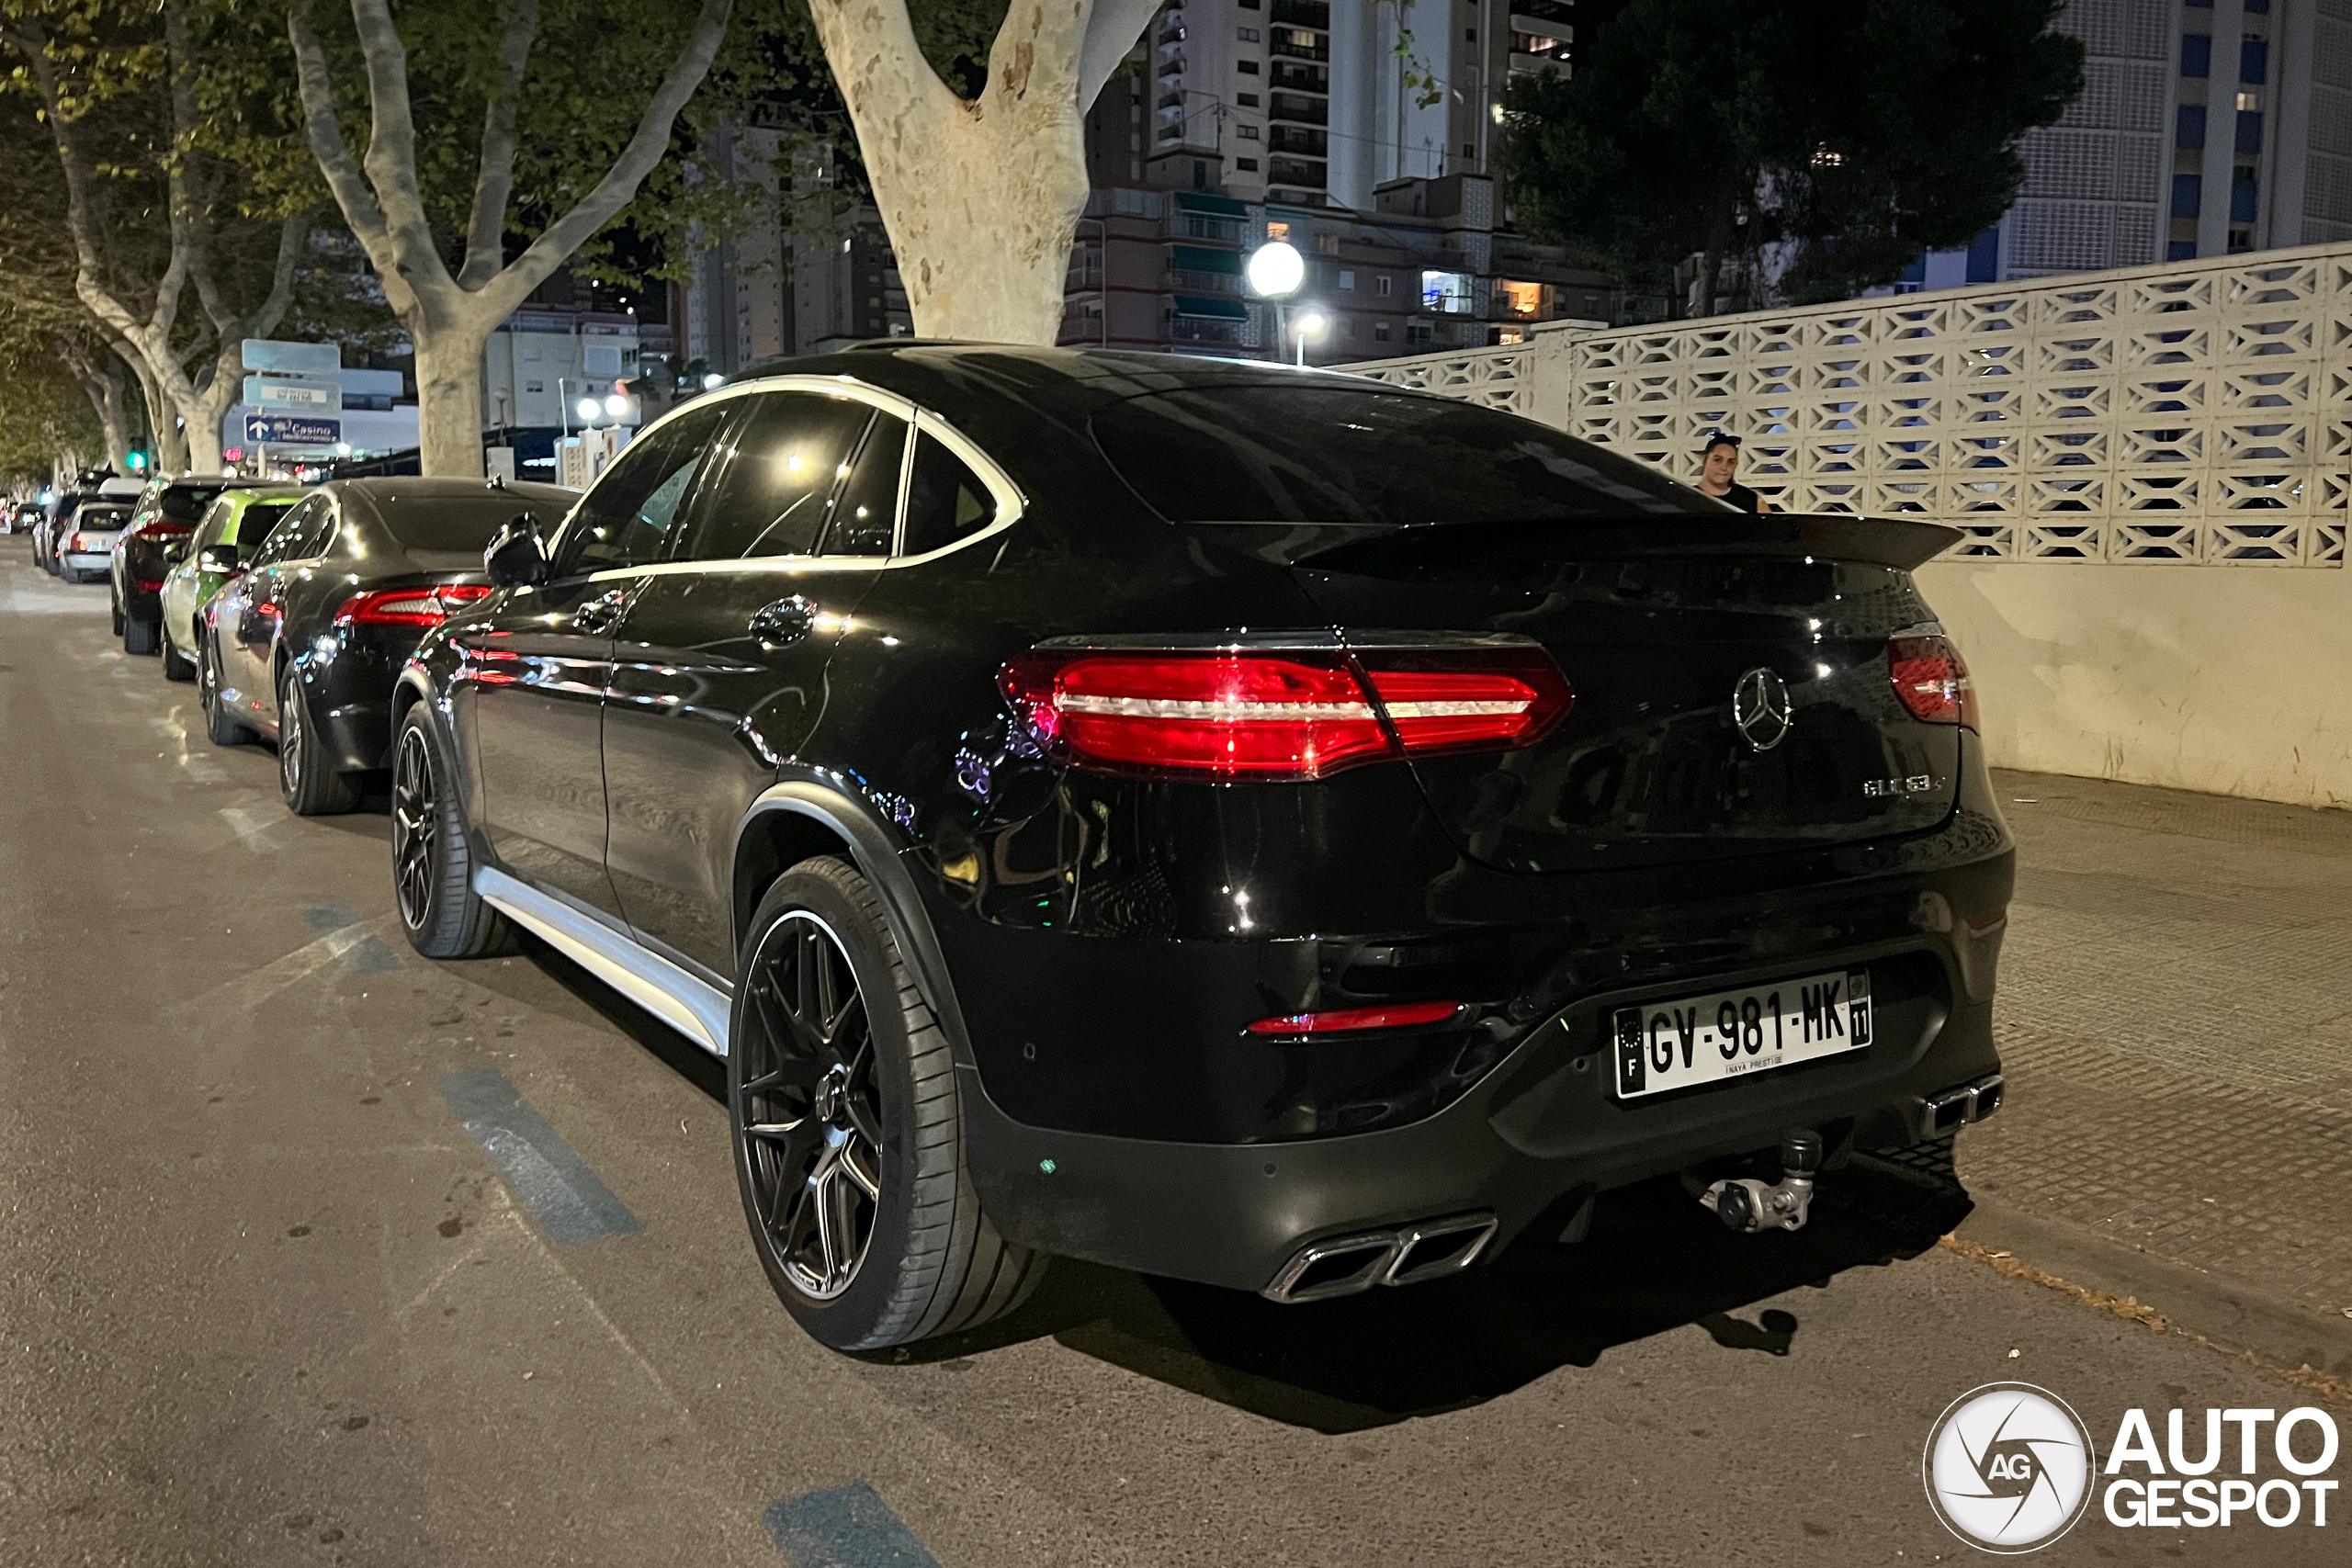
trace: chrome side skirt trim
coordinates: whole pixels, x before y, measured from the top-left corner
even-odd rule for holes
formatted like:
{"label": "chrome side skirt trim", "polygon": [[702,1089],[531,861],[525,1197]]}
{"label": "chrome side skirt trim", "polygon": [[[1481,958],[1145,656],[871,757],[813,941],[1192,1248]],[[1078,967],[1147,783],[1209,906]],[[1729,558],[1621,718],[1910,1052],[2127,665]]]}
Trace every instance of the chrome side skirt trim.
{"label": "chrome side skirt trim", "polygon": [[732,998],[623,934],[493,867],[481,866],[474,874],[474,891],[486,902],[548,942],[634,1002],[717,1055],[726,1055]]}

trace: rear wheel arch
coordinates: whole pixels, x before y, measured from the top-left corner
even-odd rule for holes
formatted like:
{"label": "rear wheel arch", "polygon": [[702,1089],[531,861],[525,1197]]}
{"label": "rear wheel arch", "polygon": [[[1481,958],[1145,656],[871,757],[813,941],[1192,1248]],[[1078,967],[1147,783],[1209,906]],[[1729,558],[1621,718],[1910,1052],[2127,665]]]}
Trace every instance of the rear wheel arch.
{"label": "rear wheel arch", "polygon": [[905,965],[950,1042],[958,1066],[970,1066],[974,1060],[958,1003],[931,921],[913,880],[899,859],[899,845],[865,806],[828,784],[804,780],[779,783],[757,797],[737,830],[732,883],[732,935],[739,953],[753,913],[769,886],[794,863],[826,853],[846,860],[871,886]]}

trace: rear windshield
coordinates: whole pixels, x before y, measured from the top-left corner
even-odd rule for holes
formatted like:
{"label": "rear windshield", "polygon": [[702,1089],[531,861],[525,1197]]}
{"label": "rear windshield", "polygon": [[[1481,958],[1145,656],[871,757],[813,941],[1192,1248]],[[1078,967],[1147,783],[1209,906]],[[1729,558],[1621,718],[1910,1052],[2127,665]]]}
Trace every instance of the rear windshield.
{"label": "rear windshield", "polygon": [[130,509],[125,507],[85,505],[74,513],[75,526],[84,532],[123,528],[130,514]]}
{"label": "rear windshield", "polygon": [[1224,523],[1264,522],[1406,525],[1512,521],[1638,513],[1720,515],[1727,507],[1643,465],[1514,415],[1433,397],[1351,388],[1254,386],[1197,389],[1133,398],[1093,415],[1091,429],[1104,456],[1143,499],[1171,522]]}
{"label": "rear windshield", "polygon": [[226,486],[197,486],[175,484],[163,491],[158,499],[159,509],[164,517],[175,522],[192,525],[199,520],[210,502]]}
{"label": "rear windshield", "polygon": [[548,529],[560,520],[565,507],[512,492],[487,491],[479,495],[411,497],[395,495],[373,497],[376,508],[393,538],[406,550],[433,552],[469,552],[477,558],[503,525],[524,511],[531,513]]}

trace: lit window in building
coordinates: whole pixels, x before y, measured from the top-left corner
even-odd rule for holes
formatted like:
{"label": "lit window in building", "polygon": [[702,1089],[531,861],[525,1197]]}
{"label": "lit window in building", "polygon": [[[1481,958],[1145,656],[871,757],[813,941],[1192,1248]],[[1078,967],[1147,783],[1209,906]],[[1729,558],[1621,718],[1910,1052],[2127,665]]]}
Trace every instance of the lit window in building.
{"label": "lit window in building", "polygon": [[1530,319],[1538,317],[1543,313],[1544,299],[1544,287],[1541,283],[1503,280],[1497,285],[1498,293],[1503,297],[1508,308],[1514,316]]}

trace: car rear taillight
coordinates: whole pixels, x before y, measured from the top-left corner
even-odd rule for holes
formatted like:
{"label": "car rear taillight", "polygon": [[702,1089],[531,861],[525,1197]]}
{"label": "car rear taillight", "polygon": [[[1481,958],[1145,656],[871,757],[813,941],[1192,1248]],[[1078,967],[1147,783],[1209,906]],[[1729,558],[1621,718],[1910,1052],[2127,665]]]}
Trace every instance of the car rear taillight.
{"label": "car rear taillight", "polygon": [[1287,1036],[1325,1034],[1370,1030],[1430,1026],[1448,1021],[1461,1011],[1461,1004],[1453,1000],[1402,1002],[1264,1018],[1250,1022],[1245,1029],[1250,1034]]}
{"label": "car rear taillight", "polygon": [[1912,716],[1923,722],[1959,725],[1973,730],[1978,728],[1978,716],[1972,680],[1958,649],[1942,635],[1896,637],[1889,640],[1888,652],[1891,678],[1896,694]]}
{"label": "car rear taillight", "polygon": [[131,538],[157,541],[185,537],[193,533],[193,526],[159,520],[152,520],[130,532]]}
{"label": "car rear taillight", "polygon": [[152,592],[160,591],[163,585],[163,579],[148,579],[135,577],[131,579],[134,588],[140,591]]}
{"label": "car rear taillight", "polygon": [[1001,687],[1038,739],[1080,764],[1115,771],[1265,781],[1314,779],[1369,762],[1442,751],[1512,749],[1539,739],[1572,705],[1568,683],[1541,649],[1513,647],[1380,650],[1365,653],[1280,649],[1031,650],[1001,671]]}
{"label": "car rear taillight", "polygon": [[65,547],[70,552],[85,551],[86,547],[83,536],[77,532],[70,536]]}
{"label": "car rear taillight", "polygon": [[363,592],[346,600],[337,610],[334,619],[337,625],[372,625],[427,627],[438,625],[450,615],[490,595],[492,589],[484,584],[445,584],[436,586]]}

